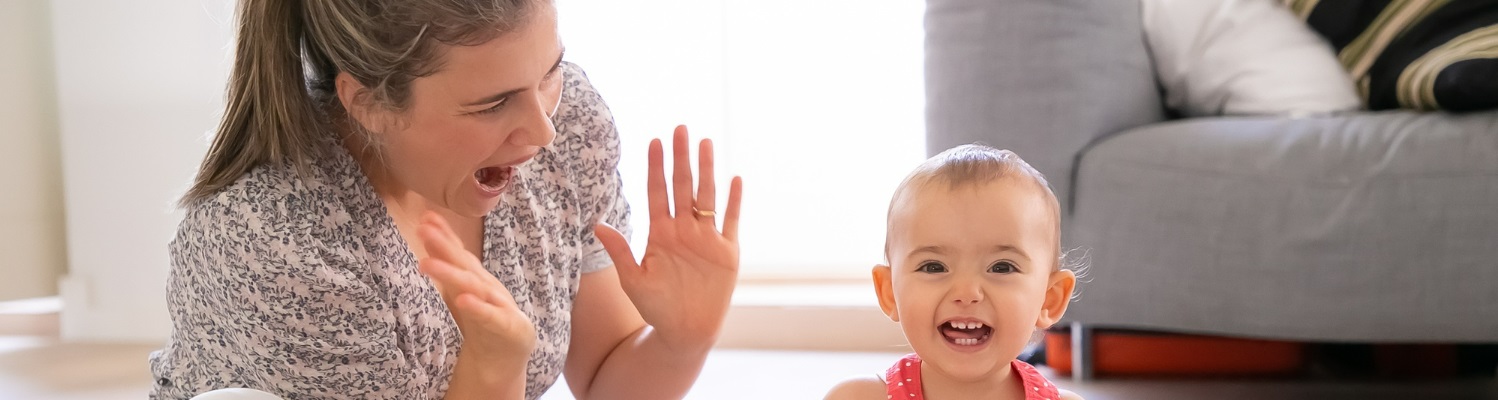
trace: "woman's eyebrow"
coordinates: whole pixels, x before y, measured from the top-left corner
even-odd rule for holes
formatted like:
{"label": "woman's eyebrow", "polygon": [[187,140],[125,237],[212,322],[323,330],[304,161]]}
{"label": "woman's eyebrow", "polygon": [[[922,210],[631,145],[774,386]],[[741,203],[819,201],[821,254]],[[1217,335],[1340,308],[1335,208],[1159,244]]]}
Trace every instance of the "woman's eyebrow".
{"label": "woman's eyebrow", "polygon": [[[463,105],[465,107],[482,105],[495,102],[515,94],[525,89],[523,88],[516,88],[504,92],[489,96],[483,98]],[[559,68],[565,54],[565,47],[560,52],[554,64],[548,71],[548,73],[554,72]]]}

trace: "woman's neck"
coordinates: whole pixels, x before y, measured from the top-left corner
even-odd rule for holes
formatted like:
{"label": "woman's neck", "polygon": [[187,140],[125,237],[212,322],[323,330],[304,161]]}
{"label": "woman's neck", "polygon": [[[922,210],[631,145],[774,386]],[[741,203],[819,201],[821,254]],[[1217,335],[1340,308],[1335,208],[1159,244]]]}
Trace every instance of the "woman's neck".
{"label": "woman's neck", "polygon": [[976,380],[960,380],[949,376],[928,362],[922,362],[921,367],[922,391],[926,399],[939,400],[983,399],[981,400],[1006,399],[1024,400],[1025,394],[1021,380],[1013,369],[1011,364],[1005,363],[995,374]]}
{"label": "woman's neck", "polygon": [[379,151],[375,146],[371,146],[364,135],[352,132],[346,125],[339,128],[340,143],[357,164],[376,195],[385,205],[389,215],[400,227],[415,226],[426,211],[435,211],[447,218],[449,213],[444,213],[416,192],[401,184],[390,173]]}
{"label": "woman's neck", "polygon": [[388,215],[409,246],[411,251],[420,259],[426,256],[425,247],[416,233],[420,226],[420,222],[426,212],[433,212],[443,217],[463,240],[465,248],[476,255],[480,255],[483,241],[483,218],[461,216],[419,194],[393,177],[381,156],[378,147],[369,145],[364,135],[356,133],[348,129],[340,129],[340,143],[355,161],[371,186],[374,192],[384,205]]}
{"label": "woman's neck", "polygon": [[390,176],[386,165],[378,148],[370,143],[366,135],[355,132],[345,123],[335,127],[339,139],[339,143],[355,161],[376,193],[382,197],[393,196],[399,197],[410,190],[397,184],[397,181]]}

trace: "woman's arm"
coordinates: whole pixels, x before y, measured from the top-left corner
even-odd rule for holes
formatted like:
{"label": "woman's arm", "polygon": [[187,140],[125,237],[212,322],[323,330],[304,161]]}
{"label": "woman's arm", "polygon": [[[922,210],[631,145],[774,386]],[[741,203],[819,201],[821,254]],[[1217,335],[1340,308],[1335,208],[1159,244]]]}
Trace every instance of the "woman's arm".
{"label": "woman's arm", "polygon": [[[663,150],[659,140],[650,145],[648,182],[650,226],[645,252],[638,262],[617,227],[627,232],[630,210],[622,195],[618,171],[620,143],[610,112],[581,69],[565,63],[567,83],[556,117],[559,149],[575,155],[575,181],[583,195],[583,221],[609,224],[577,232],[587,248],[580,269],[582,273],[572,312],[571,345],[564,372],[574,394],[581,399],[612,398],[681,399],[694,382],[719,331],[736,281],[738,264],[737,226],[741,182],[734,178],[725,208],[717,208],[711,144],[704,141],[699,156],[701,181],[695,194],[685,127],[678,127],[674,139],[674,195],[667,192]],[[716,224],[720,215],[724,224],[721,230]],[[675,198],[675,212],[670,209],[671,198]]]}
{"label": "woman's arm", "polygon": [[573,309],[573,345],[566,372],[576,395],[582,399],[609,398],[682,398],[699,373],[708,351],[717,339],[737,279],[738,259],[737,231],[742,185],[738,178],[733,179],[724,211],[724,227],[719,231],[715,214],[699,210],[716,210],[712,147],[710,141],[701,142],[699,158],[701,177],[693,194],[693,179],[689,163],[686,127],[677,127],[673,140],[675,212],[670,209],[665,181],[663,148],[659,141],[651,142],[647,183],[649,196],[650,229],[645,252],[638,264],[622,234],[607,225],[597,226],[597,237],[616,267],[584,275]]}
{"label": "woman's arm", "polygon": [[[564,373],[572,392],[578,399],[635,398],[669,399],[684,397],[697,377],[712,343],[710,337],[695,343],[669,344],[644,322],[620,286],[616,270],[610,268],[583,275],[572,313],[572,340]],[[644,386],[638,382],[651,382]]]}
{"label": "woman's arm", "polygon": [[494,399],[525,399],[526,369],[523,363],[518,366],[480,361],[473,357],[460,354],[443,400]]}

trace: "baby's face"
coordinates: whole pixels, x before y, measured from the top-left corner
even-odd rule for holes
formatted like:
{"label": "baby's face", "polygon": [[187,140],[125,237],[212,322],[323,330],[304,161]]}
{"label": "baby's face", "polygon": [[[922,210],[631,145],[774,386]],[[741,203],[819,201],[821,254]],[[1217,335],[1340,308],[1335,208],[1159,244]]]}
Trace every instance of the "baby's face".
{"label": "baby's face", "polygon": [[[994,182],[950,189],[944,184],[933,184],[909,195],[893,209],[888,246],[890,266],[875,267],[875,281],[886,313],[898,320],[911,346],[928,363],[954,379],[981,379],[1002,371],[1024,349],[1035,329],[1053,324],[1063,310],[1071,289],[1071,271],[1055,271],[1057,267],[1055,214],[1042,191],[1031,182],[1015,179],[1003,179]],[[1046,309],[1048,292],[1060,292],[1062,282],[1066,293],[1058,296],[1061,309]]]}

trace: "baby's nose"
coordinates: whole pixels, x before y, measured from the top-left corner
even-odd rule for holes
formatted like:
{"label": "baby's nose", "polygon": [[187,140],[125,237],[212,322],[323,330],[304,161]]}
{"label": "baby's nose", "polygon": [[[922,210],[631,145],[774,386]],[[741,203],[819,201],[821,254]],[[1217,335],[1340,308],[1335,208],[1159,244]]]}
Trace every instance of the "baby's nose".
{"label": "baby's nose", "polygon": [[964,282],[957,285],[954,289],[952,297],[953,301],[959,304],[975,304],[981,302],[984,297],[980,285],[974,282]]}

